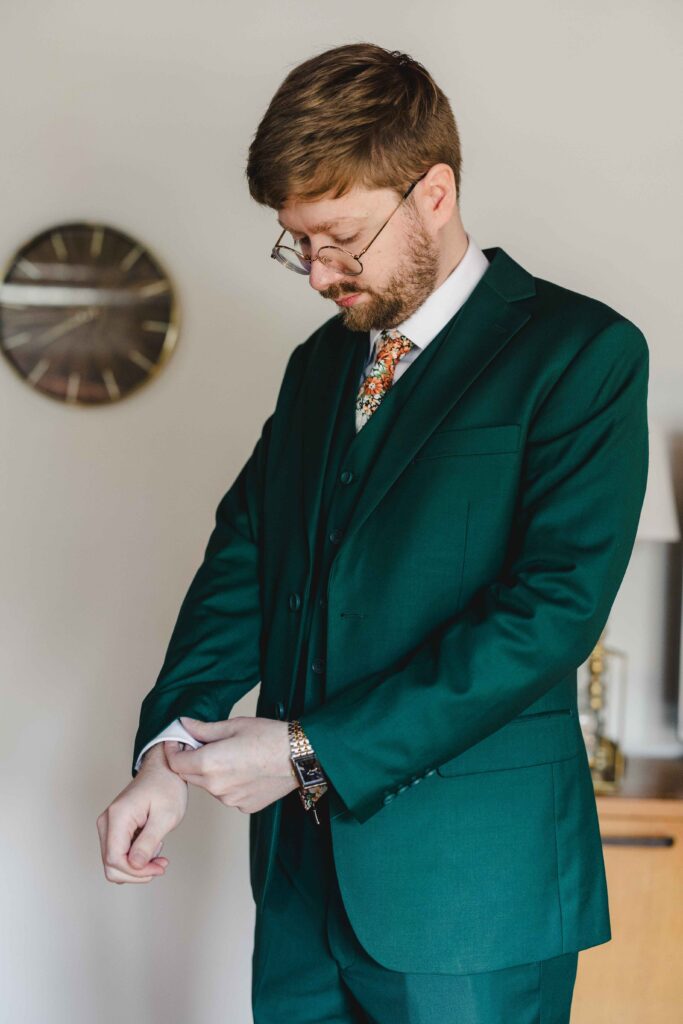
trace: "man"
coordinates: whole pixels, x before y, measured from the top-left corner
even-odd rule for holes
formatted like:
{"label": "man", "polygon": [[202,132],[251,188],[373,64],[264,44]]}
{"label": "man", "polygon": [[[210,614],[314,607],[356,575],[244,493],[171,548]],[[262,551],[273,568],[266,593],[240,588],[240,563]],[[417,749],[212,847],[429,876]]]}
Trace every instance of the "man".
{"label": "man", "polygon": [[[611,939],[603,860],[591,778],[577,715],[577,671],[600,636],[632,551],[646,483],[648,347],[638,327],[605,304],[532,275],[500,247],[481,250],[460,219],[461,146],[448,100],[423,67],[405,55],[360,42],[327,51],[292,69],[271,102],[251,145],[247,173],[252,197],[277,211],[281,234],[272,253],[339,310],[291,353],[274,409],[249,459],[219,505],[204,557],[181,607],[159,677],[143,701],[129,784],[97,819],[107,879],[142,884],[166,871],[160,844],[185,815],[188,782],[203,787],[222,803],[250,814],[250,877],[256,908],[251,999],[256,1024],[376,1021],[382,1024],[557,1024],[568,1021],[579,951]],[[228,718],[235,702],[261,681],[256,716]]]}

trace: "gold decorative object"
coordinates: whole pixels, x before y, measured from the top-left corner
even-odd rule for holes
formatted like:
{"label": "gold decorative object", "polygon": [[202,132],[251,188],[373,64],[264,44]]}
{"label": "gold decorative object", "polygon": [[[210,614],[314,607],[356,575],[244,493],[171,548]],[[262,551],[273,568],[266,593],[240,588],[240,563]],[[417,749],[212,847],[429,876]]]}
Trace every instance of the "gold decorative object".
{"label": "gold decorative object", "polygon": [[[605,795],[618,791],[624,774],[626,759],[621,746],[624,728],[626,675],[625,669],[627,657],[624,652],[606,645],[604,641],[606,626],[587,661],[588,677],[579,710],[581,726],[587,751],[595,794]],[[612,670],[614,659],[621,660],[624,668],[622,686],[618,688],[617,679]]]}

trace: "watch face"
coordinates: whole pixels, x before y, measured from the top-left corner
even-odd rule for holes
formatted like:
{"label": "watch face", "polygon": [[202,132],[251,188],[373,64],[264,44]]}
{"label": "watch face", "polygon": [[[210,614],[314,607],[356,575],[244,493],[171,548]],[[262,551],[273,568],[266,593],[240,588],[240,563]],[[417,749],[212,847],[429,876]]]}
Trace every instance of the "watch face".
{"label": "watch face", "polygon": [[88,405],[112,403],[130,394],[153,376],[173,349],[177,336],[177,309],[169,276],[146,246],[121,231],[102,224],[77,222],[53,226],[30,240],[13,255],[0,283],[0,350],[25,383],[49,397],[66,403]]}
{"label": "watch face", "polygon": [[295,762],[295,768],[303,786],[313,786],[324,782],[325,778],[314,755],[308,755],[298,758]]}

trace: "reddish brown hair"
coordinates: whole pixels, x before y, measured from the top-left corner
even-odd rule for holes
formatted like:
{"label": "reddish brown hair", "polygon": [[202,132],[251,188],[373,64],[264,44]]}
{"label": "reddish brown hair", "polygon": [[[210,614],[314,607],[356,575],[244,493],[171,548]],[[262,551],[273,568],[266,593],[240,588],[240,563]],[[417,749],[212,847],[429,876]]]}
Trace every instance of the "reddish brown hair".
{"label": "reddish brown hair", "polygon": [[375,44],[362,42],[339,46],[309,58],[289,72],[271,100],[250,145],[246,171],[250,195],[259,203],[278,210],[290,199],[312,201],[330,193],[336,199],[355,186],[370,188],[391,188],[401,193],[435,163],[447,163],[453,170],[459,200],[460,192],[461,158],[459,135],[449,100],[422,65],[407,54],[387,50]]}

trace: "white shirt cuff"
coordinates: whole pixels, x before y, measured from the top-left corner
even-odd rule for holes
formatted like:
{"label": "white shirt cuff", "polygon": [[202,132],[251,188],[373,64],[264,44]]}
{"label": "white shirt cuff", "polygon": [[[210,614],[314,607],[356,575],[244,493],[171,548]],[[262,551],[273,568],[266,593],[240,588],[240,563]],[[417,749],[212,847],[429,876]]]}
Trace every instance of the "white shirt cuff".
{"label": "white shirt cuff", "polygon": [[144,746],[140,752],[136,761],[135,768],[136,772],[139,770],[142,758],[147,749],[159,742],[167,740],[175,740],[186,744],[195,749],[205,745],[193,737],[182,725],[177,717],[173,722],[158,734]]}

